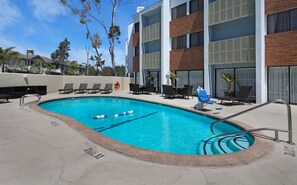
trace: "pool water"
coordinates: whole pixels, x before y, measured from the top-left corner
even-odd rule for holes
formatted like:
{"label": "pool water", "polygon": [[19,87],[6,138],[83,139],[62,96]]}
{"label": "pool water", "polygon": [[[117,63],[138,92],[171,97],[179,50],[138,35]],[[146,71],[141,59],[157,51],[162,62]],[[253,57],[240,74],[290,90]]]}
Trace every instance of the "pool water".
{"label": "pool water", "polygon": [[[135,100],[122,98],[100,97],[72,98],[51,101],[40,104],[40,107],[50,111],[68,116],[78,121],[101,134],[118,141],[141,148],[146,149],[177,154],[194,154],[192,155],[202,154],[201,144],[208,138],[213,136],[210,130],[210,124],[216,120],[203,115],[163,105]],[[240,129],[230,124],[224,123],[220,123],[215,126],[216,133],[224,133],[240,131]],[[250,136],[242,145],[250,146],[253,142]],[[93,119],[97,115],[104,115],[106,118]],[[130,114],[123,115],[124,111],[126,114],[129,110]]]}

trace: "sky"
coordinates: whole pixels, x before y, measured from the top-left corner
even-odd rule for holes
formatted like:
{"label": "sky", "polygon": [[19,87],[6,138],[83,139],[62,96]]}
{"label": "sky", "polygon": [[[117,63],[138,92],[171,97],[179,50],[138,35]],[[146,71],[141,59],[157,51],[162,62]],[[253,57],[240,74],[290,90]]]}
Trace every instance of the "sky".
{"label": "sky", "polygon": [[[91,46],[90,41],[86,39],[86,31],[85,26],[79,23],[79,18],[77,15],[73,15],[69,9],[62,6],[58,0],[0,0],[0,47],[6,48],[11,47],[15,47],[15,51],[25,54],[27,49],[33,49],[35,54],[50,58],[51,53],[55,51],[60,43],[66,38],[70,41],[70,52],[69,60],[74,60],[80,63],[86,62],[86,53],[85,46],[89,47]],[[121,31],[120,44],[116,44],[115,49],[115,59],[117,65],[125,65],[125,41],[127,38],[127,32],[128,24],[132,23],[132,16],[136,13],[136,9],[138,6],[142,6],[146,7],[158,1],[159,0],[139,0],[131,4],[123,5],[118,9],[116,17],[116,24],[120,26]],[[100,26],[93,21],[91,28],[92,33],[98,32],[102,40],[102,45],[100,51],[103,55],[102,58],[106,61],[105,66],[111,66],[111,62],[108,50],[109,46],[108,42]],[[110,22],[110,0],[102,0],[102,14],[107,23]]]}

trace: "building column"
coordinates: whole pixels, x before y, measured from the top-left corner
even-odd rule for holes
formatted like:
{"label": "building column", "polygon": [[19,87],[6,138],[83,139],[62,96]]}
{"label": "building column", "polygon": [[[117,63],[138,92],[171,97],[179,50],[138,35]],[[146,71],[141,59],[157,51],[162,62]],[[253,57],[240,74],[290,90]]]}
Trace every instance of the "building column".
{"label": "building column", "polygon": [[256,59],[256,103],[259,104],[267,102],[267,71],[265,65],[265,37],[266,33],[265,14],[265,1],[260,0],[262,1],[255,1],[256,15],[255,19],[256,19],[255,25],[256,27],[256,47],[255,51]]}
{"label": "building column", "polygon": [[139,14],[139,83],[140,85],[144,85],[143,76],[142,64],[143,60],[142,62],[142,57],[144,53],[143,52],[142,36],[143,25],[142,22],[142,16],[143,15]]}
{"label": "building column", "polygon": [[161,84],[167,84],[167,80],[166,75],[170,70],[170,52],[171,48],[170,35],[170,25],[171,15],[170,0],[163,0],[161,8]]}
{"label": "building column", "polygon": [[211,94],[211,83],[210,76],[209,59],[209,46],[208,48],[209,40],[209,23],[208,25],[209,19],[208,11],[209,5],[209,0],[204,0],[204,87],[203,87],[207,92]]}

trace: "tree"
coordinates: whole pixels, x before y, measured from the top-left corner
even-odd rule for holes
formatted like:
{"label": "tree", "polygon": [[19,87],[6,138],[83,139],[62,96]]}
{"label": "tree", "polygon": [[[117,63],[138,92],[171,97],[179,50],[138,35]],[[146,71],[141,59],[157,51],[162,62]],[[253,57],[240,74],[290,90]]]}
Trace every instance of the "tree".
{"label": "tree", "polygon": [[60,64],[61,66],[61,74],[64,75],[64,73],[65,63],[66,63],[69,56],[70,47],[70,43],[67,39],[66,37],[65,40],[61,42],[60,43],[58,47],[59,48],[55,50],[51,55],[51,59],[56,63]]}
{"label": "tree", "polygon": [[12,50],[16,47],[11,47],[4,49],[1,47],[0,48],[0,61],[2,64],[2,72],[5,72],[5,67],[8,63],[9,62],[15,58],[19,55],[19,53]]}
{"label": "tree", "polygon": [[[114,76],[116,71],[115,66],[116,68],[114,49],[115,45],[115,41],[120,42],[119,38],[121,34],[119,26],[115,24],[116,13],[118,8],[123,5],[132,3],[135,0],[109,0],[111,5],[111,20],[110,25],[107,25],[104,18],[103,17],[101,11],[101,4],[102,4],[101,0],[78,0],[79,4],[75,4],[74,1],[68,0],[60,0],[60,2],[63,6],[68,7],[70,8],[73,14],[81,16],[80,17],[80,23],[85,25],[87,29],[87,37],[91,39],[92,43],[93,43],[90,31],[88,25],[91,21],[92,20],[96,21],[103,29],[106,37],[109,43],[109,53],[111,58],[113,74]],[[93,39],[96,34],[98,35],[96,32],[93,37]],[[106,0],[103,2],[106,3]],[[99,57],[98,53],[97,54]]]}
{"label": "tree", "polygon": [[54,64],[50,62],[47,62],[45,63],[46,67],[46,74],[51,74],[52,70],[55,68]]}

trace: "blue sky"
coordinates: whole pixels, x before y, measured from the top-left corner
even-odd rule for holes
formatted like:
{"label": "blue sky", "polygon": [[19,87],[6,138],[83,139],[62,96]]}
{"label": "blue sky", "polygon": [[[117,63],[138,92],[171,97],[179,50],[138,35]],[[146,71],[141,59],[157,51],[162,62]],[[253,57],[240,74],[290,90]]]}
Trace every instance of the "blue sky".
{"label": "blue sky", "polygon": [[[59,4],[58,0],[0,0],[0,47],[16,47],[15,50],[21,53],[25,54],[27,49],[33,49],[36,54],[48,57],[50,58],[50,54],[57,49],[60,42],[67,38],[71,43],[70,60],[75,60],[81,63],[86,61],[85,45],[90,46],[90,41],[86,39],[85,32],[85,27],[79,23],[79,18],[71,13],[70,11]],[[121,31],[120,44],[116,44],[115,50],[116,60],[116,64],[120,65],[124,64],[125,54],[125,41],[127,37],[127,25],[132,22],[132,17],[136,12],[137,6],[148,6],[158,1],[158,0],[137,1],[138,2],[120,7],[117,12],[116,20],[116,24],[120,25]],[[101,37],[103,44],[101,47],[101,53],[103,54],[103,58],[107,61],[106,65],[110,66],[111,63],[108,51],[109,46],[107,41],[100,26],[93,25],[92,30],[97,31]],[[104,17],[108,23],[110,18],[109,0],[103,0],[102,8]]]}

